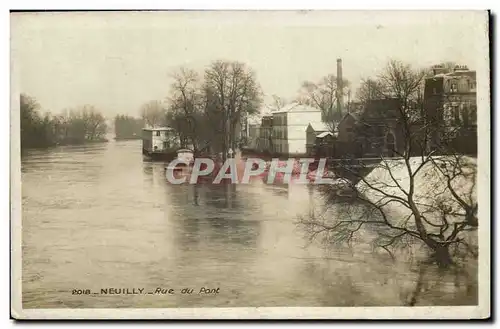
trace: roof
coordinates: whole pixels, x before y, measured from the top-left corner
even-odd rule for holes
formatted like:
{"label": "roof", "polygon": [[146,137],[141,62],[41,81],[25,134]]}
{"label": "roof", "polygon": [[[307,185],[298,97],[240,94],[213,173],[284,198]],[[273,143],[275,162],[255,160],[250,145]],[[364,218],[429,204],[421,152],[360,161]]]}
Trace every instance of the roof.
{"label": "roof", "polygon": [[426,79],[431,79],[440,78],[451,77],[468,76],[475,79],[476,77],[476,71],[464,70],[460,70],[456,71],[447,73],[439,73],[429,77],[426,77]]}
{"label": "roof", "polygon": [[286,113],[288,112],[295,107],[298,106],[298,103],[293,103],[286,105],[280,109],[276,111],[274,111],[270,114],[284,113]]}
{"label": "roof", "polygon": [[193,153],[193,151],[189,149],[185,148],[181,148],[183,149],[179,149],[178,148],[177,153]]}
{"label": "roof", "polygon": [[333,133],[329,132],[323,132],[321,133],[315,137],[319,138],[323,138],[329,135],[334,136]]}
{"label": "roof", "polygon": [[173,131],[174,129],[170,127],[156,127],[152,128],[150,127],[148,128],[144,128],[141,130],[152,131]]}
{"label": "roof", "polygon": [[462,70],[457,71],[451,72],[445,75],[448,77],[464,76],[468,76],[475,79],[476,77],[476,71]]}
{"label": "roof", "polygon": [[355,115],[357,114],[351,112],[347,112],[342,118],[341,121],[343,121],[346,117],[350,116],[351,117],[355,120],[358,121],[359,117],[358,119],[358,115]]}
{"label": "roof", "polygon": [[277,111],[272,112],[272,114],[286,113],[293,112],[319,112],[322,110],[307,105],[296,103],[290,103],[285,106],[279,110]]}
{"label": "roof", "polygon": [[313,122],[308,124],[313,128],[314,131],[322,131],[320,132],[330,131],[330,128],[323,122]]}
{"label": "roof", "polygon": [[248,124],[253,124],[251,125],[260,124],[261,122],[261,117],[260,117],[253,116],[248,118]]}

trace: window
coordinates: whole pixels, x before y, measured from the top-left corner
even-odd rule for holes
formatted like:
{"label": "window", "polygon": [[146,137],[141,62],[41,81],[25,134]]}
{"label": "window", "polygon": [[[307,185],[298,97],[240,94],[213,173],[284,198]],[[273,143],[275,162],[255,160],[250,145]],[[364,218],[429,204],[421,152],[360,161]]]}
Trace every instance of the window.
{"label": "window", "polygon": [[156,136],[160,136],[160,131],[156,131]]}
{"label": "window", "polygon": [[476,105],[471,105],[469,108],[469,117],[470,123],[475,125],[477,122],[476,123],[477,117],[477,109]]}
{"label": "window", "polygon": [[458,92],[458,87],[456,82],[453,82],[451,83],[450,92],[454,93]]}
{"label": "window", "polygon": [[462,118],[464,126],[468,126],[469,124],[469,119],[470,107],[468,106],[463,106],[462,109]]}
{"label": "window", "polygon": [[452,107],[453,115],[454,119],[454,123],[457,125],[460,124],[460,115],[459,106],[455,105],[453,106]]}
{"label": "window", "polygon": [[475,81],[471,81],[469,84],[469,88],[472,90],[475,90],[476,88],[476,83]]}
{"label": "window", "polygon": [[390,157],[394,157],[396,148],[395,145],[395,139],[394,135],[390,132],[386,135],[386,143],[387,155]]}

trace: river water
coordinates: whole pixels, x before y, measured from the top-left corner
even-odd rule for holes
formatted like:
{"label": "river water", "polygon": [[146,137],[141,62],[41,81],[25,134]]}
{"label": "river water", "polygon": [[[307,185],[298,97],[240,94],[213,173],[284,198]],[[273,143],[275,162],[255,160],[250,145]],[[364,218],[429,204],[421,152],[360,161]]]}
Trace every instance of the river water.
{"label": "river water", "polygon": [[[247,185],[171,185],[165,180],[164,164],[144,161],[139,140],[31,151],[22,156],[22,225],[23,257],[22,300],[24,308],[185,307],[322,306],[365,306],[406,305],[413,295],[418,282],[425,288],[418,294],[417,305],[477,304],[477,285],[473,279],[438,273],[432,268],[427,270],[425,275],[412,263],[399,259],[394,262],[386,255],[365,248],[325,247],[318,241],[309,242],[305,233],[296,224],[297,218],[310,212],[320,196],[305,185],[275,186],[256,183]],[[202,287],[215,293],[199,293]]]}

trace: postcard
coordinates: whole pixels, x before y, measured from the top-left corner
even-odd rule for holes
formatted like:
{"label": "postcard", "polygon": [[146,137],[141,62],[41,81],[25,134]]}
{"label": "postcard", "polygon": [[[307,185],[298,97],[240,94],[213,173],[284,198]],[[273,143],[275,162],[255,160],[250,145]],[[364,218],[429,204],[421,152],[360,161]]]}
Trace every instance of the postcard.
{"label": "postcard", "polygon": [[490,318],[490,107],[489,12],[485,11],[72,11],[16,12],[11,12],[11,316],[16,319],[482,319]]}

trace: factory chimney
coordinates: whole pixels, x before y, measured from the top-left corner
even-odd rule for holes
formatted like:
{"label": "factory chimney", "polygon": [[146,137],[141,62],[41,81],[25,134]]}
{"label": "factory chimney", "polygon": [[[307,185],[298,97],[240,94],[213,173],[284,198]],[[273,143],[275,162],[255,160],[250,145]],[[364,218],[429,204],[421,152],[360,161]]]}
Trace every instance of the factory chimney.
{"label": "factory chimney", "polygon": [[337,59],[337,106],[337,114],[339,115],[339,119],[340,119],[343,111],[342,106],[343,108],[343,87],[342,66],[342,59],[338,58],[340,59]]}

